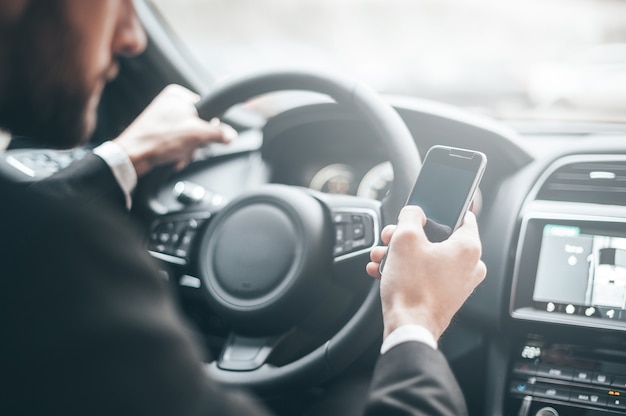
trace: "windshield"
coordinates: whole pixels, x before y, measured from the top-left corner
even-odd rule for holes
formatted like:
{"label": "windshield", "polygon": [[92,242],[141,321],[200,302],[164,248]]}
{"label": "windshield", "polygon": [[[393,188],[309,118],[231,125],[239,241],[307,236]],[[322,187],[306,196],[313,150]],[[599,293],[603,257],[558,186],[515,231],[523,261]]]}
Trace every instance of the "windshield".
{"label": "windshield", "polygon": [[407,95],[436,100],[460,106],[501,119],[522,120],[626,121],[626,2],[619,0],[528,0],[515,2],[500,0],[151,0],[172,28],[214,79],[261,69],[303,68],[330,70],[357,78],[383,93]]}

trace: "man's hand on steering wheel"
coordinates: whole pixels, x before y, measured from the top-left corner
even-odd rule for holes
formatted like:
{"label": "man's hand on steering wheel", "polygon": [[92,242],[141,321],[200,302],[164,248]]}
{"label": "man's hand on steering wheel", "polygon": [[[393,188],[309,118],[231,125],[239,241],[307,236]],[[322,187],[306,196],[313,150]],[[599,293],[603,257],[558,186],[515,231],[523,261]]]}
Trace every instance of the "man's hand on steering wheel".
{"label": "man's hand on steering wheel", "polygon": [[210,121],[206,121],[199,118],[195,105],[201,97],[181,86],[171,85],[163,90],[126,130],[121,133],[114,141],[122,147],[129,157],[134,166],[138,176],[142,176],[158,166],[165,165],[173,165],[176,170],[182,169],[193,159],[194,151],[199,148],[215,142],[220,143],[228,143],[237,137],[237,132],[231,127],[221,122],[216,118]]}

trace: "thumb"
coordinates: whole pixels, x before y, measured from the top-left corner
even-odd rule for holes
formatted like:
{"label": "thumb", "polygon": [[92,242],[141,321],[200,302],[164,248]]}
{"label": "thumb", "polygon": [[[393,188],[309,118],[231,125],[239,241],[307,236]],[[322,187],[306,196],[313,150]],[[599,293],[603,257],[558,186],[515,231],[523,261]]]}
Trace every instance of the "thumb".
{"label": "thumb", "polygon": [[414,205],[408,205],[403,207],[399,214],[398,221],[394,235],[405,230],[410,230],[416,233],[418,240],[427,239],[423,228],[427,220],[424,212],[421,207]]}

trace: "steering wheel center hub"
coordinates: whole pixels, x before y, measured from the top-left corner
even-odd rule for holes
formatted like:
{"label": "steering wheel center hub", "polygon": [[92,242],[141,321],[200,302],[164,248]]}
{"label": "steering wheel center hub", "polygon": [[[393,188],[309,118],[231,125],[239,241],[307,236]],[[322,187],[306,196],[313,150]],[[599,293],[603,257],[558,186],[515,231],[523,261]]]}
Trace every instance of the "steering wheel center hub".
{"label": "steering wheel center hub", "polygon": [[302,248],[298,237],[298,225],[285,210],[269,201],[253,201],[222,220],[218,238],[220,243],[216,246],[211,260],[214,264],[216,283],[215,288],[221,291],[220,295],[234,304],[257,304],[265,301],[287,281],[286,277],[290,275],[290,270],[296,266],[297,254]]}
{"label": "steering wheel center hub", "polygon": [[329,251],[332,247],[332,233],[321,203],[303,190],[278,185],[274,185],[245,195],[233,201],[213,220],[202,239],[200,246],[200,274],[205,284],[209,301],[215,311],[240,333],[263,335],[285,331],[295,324],[310,308],[321,286],[319,281],[327,272]]}

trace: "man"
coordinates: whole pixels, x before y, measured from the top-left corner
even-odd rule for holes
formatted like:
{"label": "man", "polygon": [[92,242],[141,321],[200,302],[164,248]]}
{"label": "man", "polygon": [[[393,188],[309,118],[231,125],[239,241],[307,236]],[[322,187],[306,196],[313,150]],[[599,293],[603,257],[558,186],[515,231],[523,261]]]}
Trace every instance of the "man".
{"label": "man", "polygon": [[[246,394],[225,390],[204,374],[199,355],[152,262],[141,247],[126,220],[97,204],[69,204],[0,179],[3,198],[0,208],[0,413],[4,415],[204,415],[266,414],[265,410]],[[0,0],[0,127],[12,133],[27,134],[48,145],[67,147],[84,142],[95,126],[96,108],[104,84],[116,74],[116,56],[140,54],[146,41],[131,0]],[[407,207],[401,212],[397,226],[386,227],[381,238],[386,244],[393,240],[382,279],[377,270],[386,248],[373,249],[367,273],[380,279],[384,324],[384,341],[365,412],[370,415],[412,414],[453,415],[466,413],[463,398],[442,354],[436,350],[436,342],[456,311],[485,276],[475,220],[469,213],[463,226],[444,243],[430,244],[423,233],[424,213],[417,207]],[[188,102],[183,111],[184,126],[165,142],[172,150],[162,153],[147,144],[145,136],[155,121],[138,120],[117,140],[138,175],[161,163],[184,165],[196,146],[215,140],[228,141],[224,126],[198,121],[186,92],[178,90],[180,100]],[[153,129],[153,140],[162,140],[164,124]]]}
{"label": "man", "polygon": [[[92,27],[78,15],[65,17],[60,14],[62,9],[56,0],[43,5],[27,6],[24,1],[6,2],[11,3],[2,19],[9,24],[12,15],[23,14],[20,25],[11,29],[10,36],[14,37],[13,47],[2,49],[3,74],[2,97],[0,104],[0,124],[5,125],[8,119],[13,134],[31,137],[45,137],[49,145],[56,147],[74,147],[77,137],[87,138],[95,126],[97,105],[106,82],[114,79],[118,71],[118,63],[109,55],[112,49],[117,56],[137,54],[145,48],[146,40],[139,23],[129,15],[127,25],[120,30],[111,26]],[[126,205],[130,207],[130,193],[139,177],[160,165],[173,164],[180,168],[190,161],[196,148],[214,141],[223,142],[231,140],[236,134],[233,129],[215,122],[208,122],[198,119],[194,104],[200,98],[181,87],[173,86],[164,90],[140,117],[117,139],[100,147],[84,161],[58,177],[47,180],[39,187],[52,193],[57,191],[64,196],[70,194],[87,198],[93,193],[88,191],[96,184],[101,193],[106,189],[110,194],[120,190],[117,184],[103,182],[102,163],[109,165],[123,192],[112,199],[123,197]],[[102,32],[114,37],[116,44],[98,46],[99,38],[79,36],[87,30]],[[59,33],[54,24],[45,23],[73,19],[76,24],[69,31]],[[61,42],[49,42],[50,38],[62,38]],[[79,59],[79,65],[67,65]]]}

